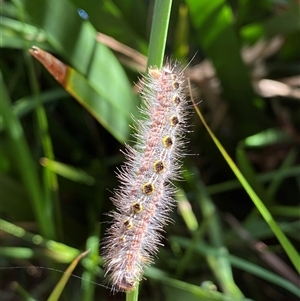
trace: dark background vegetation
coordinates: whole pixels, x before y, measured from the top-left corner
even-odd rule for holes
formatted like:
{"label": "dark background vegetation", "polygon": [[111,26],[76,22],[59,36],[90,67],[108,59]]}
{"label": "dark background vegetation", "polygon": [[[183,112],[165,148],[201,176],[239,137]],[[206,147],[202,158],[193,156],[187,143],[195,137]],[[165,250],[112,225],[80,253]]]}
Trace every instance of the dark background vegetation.
{"label": "dark background vegetation", "polygon": [[[139,101],[134,84],[145,70],[147,52],[154,1],[112,0],[99,1],[67,0],[1,1],[0,63],[2,75],[1,102],[10,98],[10,113],[3,110],[0,117],[1,246],[0,296],[2,300],[47,300],[65,269],[78,254],[88,248],[92,250],[73,273],[81,278],[71,277],[60,300],[126,300],[123,294],[112,295],[109,290],[93,283],[105,284],[101,267],[102,259],[98,255],[100,242],[109,219],[105,214],[112,209],[111,191],[118,186],[114,171],[123,163],[124,142],[132,143],[130,136],[131,113],[136,115]],[[211,128],[271,213],[294,247],[299,250],[300,182],[299,148],[300,136],[300,39],[299,0],[239,0],[223,1],[177,0],[173,2],[167,43],[166,56],[179,60],[186,69],[186,75],[191,79],[193,96]],[[191,110],[191,131],[188,135],[188,155],[184,160],[184,181],[175,184],[181,189],[178,195],[178,209],[172,213],[174,223],[166,227],[164,246],[140,285],[140,300],[207,300],[193,292],[194,285],[208,291],[219,290],[222,294],[212,296],[210,300],[298,300],[296,289],[299,278],[280,244],[226,163],[195,113]],[[97,91],[98,102],[114,104],[106,111],[88,104],[88,96],[83,98],[83,103],[68,94],[39,63],[29,56],[28,50],[33,44],[50,52],[74,70],[80,76],[83,86]],[[116,39],[107,47],[99,49],[94,46],[97,31]],[[68,90],[74,97],[82,92],[75,81],[70,80]],[[181,280],[187,287],[183,289],[174,279]],[[124,52],[125,45],[131,48],[129,54]],[[16,138],[16,132],[26,140]],[[120,49],[116,50],[117,42],[121,43]]]}

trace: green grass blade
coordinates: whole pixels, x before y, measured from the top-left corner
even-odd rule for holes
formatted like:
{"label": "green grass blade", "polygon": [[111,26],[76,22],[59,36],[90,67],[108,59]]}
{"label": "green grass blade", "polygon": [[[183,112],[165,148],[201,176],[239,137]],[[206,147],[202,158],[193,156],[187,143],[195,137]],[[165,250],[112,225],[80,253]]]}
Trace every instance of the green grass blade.
{"label": "green grass blade", "polygon": [[175,275],[176,278],[182,278],[183,275],[188,266],[188,264],[192,261],[195,247],[204,235],[207,230],[207,226],[209,221],[208,219],[204,219],[201,224],[198,228],[193,234],[193,238],[192,239],[187,247],[185,252],[180,259],[177,264]]}
{"label": "green grass blade", "polygon": [[[40,96],[38,81],[34,69],[32,57],[28,53],[27,51],[24,51],[24,57],[27,69],[29,84],[34,96],[34,101],[36,105],[36,119],[37,127],[36,125],[38,141],[40,141],[44,155],[53,160],[54,156],[52,143],[48,129],[48,123],[45,109],[42,104]],[[58,197],[58,184],[56,174],[50,170],[44,169],[43,172],[43,184],[44,206],[44,211],[51,216],[55,222],[48,225],[48,226],[55,235],[54,240],[59,232],[61,238],[62,236],[62,225],[60,209]],[[25,18],[25,13],[23,7],[18,0],[13,0],[13,2],[16,6],[19,20],[22,24],[22,28],[26,29]],[[29,41],[24,40],[24,49],[30,47]],[[25,35],[25,30],[20,34]]]}
{"label": "green grass blade", "polygon": [[[11,107],[14,114],[19,118],[20,118],[31,112],[35,109],[37,104],[34,100],[35,96],[31,95],[32,96],[27,96],[20,99],[14,102]],[[62,99],[63,99],[69,96],[69,95],[66,91],[61,88],[57,88],[46,91],[39,95],[42,103],[45,104]],[[4,128],[3,119],[1,115],[0,117],[0,130],[1,132]]]}
{"label": "green grass blade", "polygon": [[155,3],[152,22],[151,32],[149,46],[148,60],[147,67],[154,66],[161,68],[163,63],[164,58],[164,54],[168,29],[172,2],[172,0],[156,0]]}
{"label": "green grass blade", "polygon": [[[54,153],[51,138],[49,133],[49,129],[48,122],[45,109],[41,101],[39,89],[37,79],[34,70],[32,58],[31,58],[26,51],[24,55],[26,59],[28,68],[29,81],[33,92],[36,108],[36,112],[37,132],[40,143],[41,143],[43,155],[50,159],[54,160]],[[51,228],[51,232],[55,233],[55,237],[52,239],[62,238],[63,234],[60,207],[58,196],[58,182],[56,174],[52,170],[43,169],[43,181],[44,207],[44,211],[49,213],[52,218],[55,222],[47,226]]]}
{"label": "green grass blade", "polygon": [[172,278],[163,272],[153,267],[149,267],[146,274],[150,278],[151,278],[164,284],[183,291],[187,293],[187,296],[197,296],[201,300],[206,301],[210,300],[219,301],[231,301],[244,300],[242,299],[238,299],[227,296],[219,292],[209,290],[201,287],[197,285],[190,284],[186,282]]}
{"label": "green grass blade", "polygon": [[217,248],[221,251],[215,255],[211,254],[205,257],[211,269],[222,289],[225,293],[233,298],[244,298],[243,294],[234,281],[232,268],[228,258],[223,254],[228,252],[223,242],[223,230],[214,202],[208,194],[206,188],[199,175],[199,171],[195,169],[190,171],[190,174],[193,174],[193,177],[189,177],[187,180],[191,187],[195,189],[197,200],[202,211],[203,217],[204,219],[202,227],[198,229],[193,238],[191,245],[187,248],[185,256],[190,256],[194,249],[196,243],[201,239],[203,228],[206,228],[208,238],[212,246]]}
{"label": "green grass blade", "polygon": [[32,298],[28,292],[19,284],[17,283],[13,283],[12,289],[14,290],[22,296],[23,300],[28,301],[37,301],[37,299]]}
{"label": "green grass blade", "polygon": [[44,167],[54,172],[59,175],[64,177],[68,179],[79,183],[83,183],[87,185],[92,185],[95,183],[95,179],[91,176],[84,172],[83,170],[75,168],[72,166],[67,165],[47,158],[43,158],[39,161]]}
{"label": "green grass blade", "polygon": [[[223,252],[223,256],[227,256],[233,266],[239,269],[250,273],[277,285],[298,296],[299,292],[299,288],[294,284],[284,278],[277,275],[265,269],[246,260],[240,258],[236,256],[224,253]],[[207,245],[203,240],[195,245],[195,251],[200,254],[207,256],[214,255],[216,256],[219,252],[219,250]],[[189,239],[181,237],[173,237],[170,239],[174,240],[187,249],[191,243]]]}
{"label": "green grass blade", "polygon": [[51,48],[49,44],[47,43],[45,33],[42,31],[37,29],[36,27],[29,24],[25,24],[22,22],[7,17],[1,16],[0,19],[0,27],[1,35],[0,44],[0,48],[24,49],[24,42],[31,43],[33,38],[37,39],[36,45],[45,49],[50,50]]}
{"label": "green grass blade", "polygon": [[269,207],[270,212],[275,215],[281,216],[285,216],[291,218],[300,219],[300,210],[299,206],[271,206],[273,207]]}
{"label": "green grass blade", "polygon": [[[287,156],[284,163],[282,165],[273,175],[274,176],[271,182],[267,191],[259,180],[254,168],[248,158],[246,152],[250,148],[254,149],[261,148],[271,146],[279,142],[286,143],[292,139],[283,132],[277,129],[272,129],[272,128],[251,136],[239,142],[236,152],[236,156],[238,165],[242,172],[245,176],[250,184],[254,189],[260,198],[264,200],[264,204],[271,204],[273,201],[273,197],[282,180],[283,176],[283,171],[289,167],[293,165],[295,155],[295,151],[292,151],[291,154],[292,158],[289,159],[290,156]],[[271,188],[272,192],[270,194],[269,192]],[[288,163],[291,159],[293,162]]]}
{"label": "green grass blade", "polygon": [[230,256],[230,260],[232,264],[232,265],[236,267],[259,277],[277,285],[283,288],[297,296],[299,296],[300,290],[297,286],[284,278],[277,275],[257,265],[255,265],[246,260],[241,259],[235,256]]}
{"label": "green grass blade", "polygon": [[46,239],[39,235],[31,233],[22,228],[0,218],[0,229],[35,246],[39,246],[39,247],[43,248],[41,252],[43,252],[45,257],[51,258],[54,261],[62,263],[70,263],[73,259],[81,253],[76,249],[55,241]]}
{"label": "green grass blade", "polygon": [[198,223],[197,219],[189,201],[185,193],[182,189],[179,189],[176,194],[175,197],[177,204],[178,210],[184,221],[186,226],[191,233],[192,231],[192,233],[197,230],[199,226]]}
{"label": "green grass blade", "polygon": [[132,291],[126,293],[126,301],[137,301],[138,299],[139,287],[139,283],[137,283],[135,289]]}
{"label": "green grass blade", "polygon": [[1,247],[0,249],[0,253],[2,258],[9,258],[24,259],[29,260],[33,258],[36,253],[36,251],[35,251],[30,248],[18,247]]}
{"label": "green grass blade", "polygon": [[[124,141],[127,140],[130,132],[129,123],[130,116],[127,111],[122,108],[123,104],[112,101],[114,102],[107,101],[103,95],[102,91],[96,90],[94,86],[79,73],[74,69],[68,66],[50,54],[34,46],[30,51],[31,54],[40,61],[58,82],[84,107],[112,134],[120,141]],[[50,60],[52,64],[48,64]]]}
{"label": "green grass blade", "polygon": [[87,240],[86,245],[86,249],[91,251],[89,253],[83,262],[85,269],[84,273],[82,275],[82,299],[86,301],[93,301],[95,298],[94,293],[95,295],[95,290],[96,270],[99,269],[99,245],[100,239],[99,241],[100,228],[99,224],[96,224],[94,232]]}
{"label": "green grass blade", "polygon": [[40,184],[36,168],[26,141],[22,127],[19,121],[12,112],[10,105],[10,101],[3,81],[2,74],[0,74],[1,96],[2,99],[1,104],[1,110],[6,129],[11,141],[11,149],[14,161],[18,169],[23,182],[26,187],[31,201],[32,207],[42,235],[48,238],[56,237],[52,227],[49,227],[53,222],[50,212],[44,212],[45,201],[41,189],[41,182]]}
{"label": "green grass blade", "polygon": [[58,283],[47,300],[48,301],[58,301],[72,273],[78,264],[81,259],[82,258],[87,255],[89,251],[85,251],[76,258],[75,258],[67,269]]}
{"label": "green grass blade", "polygon": [[221,153],[232,170],[240,182],[262,216],[267,223],[270,227],[288,256],[290,260],[293,264],[298,273],[300,273],[300,264],[299,266],[300,258],[299,254],[284,233],[274,220],[271,214],[267,208],[255,192],[229,155],[222,145],[208,126],[203,116],[198,107],[197,108],[195,104],[195,109],[200,119],[211,137]]}
{"label": "green grass blade", "polygon": [[247,154],[241,143],[237,146],[236,153],[236,157],[237,163],[241,171],[251,186],[255,191],[260,198],[261,199],[263,199],[265,204],[270,204],[271,202],[265,190],[263,184],[258,181],[256,172],[254,168],[249,161]]}
{"label": "green grass blade", "polygon": [[298,151],[294,148],[289,152],[281,165],[278,169],[267,190],[267,193],[270,199],[273,199],[280,186],[284,180],[284,171],[288,169],[293,166],[296,162]]}

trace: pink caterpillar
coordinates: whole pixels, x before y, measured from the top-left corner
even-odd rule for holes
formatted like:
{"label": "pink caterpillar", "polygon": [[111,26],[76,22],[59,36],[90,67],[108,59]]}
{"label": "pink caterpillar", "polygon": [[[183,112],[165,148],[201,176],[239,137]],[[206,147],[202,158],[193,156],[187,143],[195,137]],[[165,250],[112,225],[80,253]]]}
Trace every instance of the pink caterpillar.
{"label": "pink caterpillar", "polygon": [[184,78],[183,71],[178,69],[176,65],[167,64],[161,69],[149,68],[149,74],[143,78],[143,88],[141,92],[143,103],[141,112],[144,116],[143,120],[136,121],[136,134],[137,142],[134,148],[126,145],[126,156],[127,160],[118,173],[121,184],[112,199],[117,211],[109,213],[113,218],[112,224],[108,230],[103,247],[104,266],[112,284],[113,290],[129,291],[134,289],[137,282],[141,280],[144,268],[153,261],[153,256],[157,253],[163,227],[169,220],[168,213],[175,206],[172,196],[176,190],[170,181],[179,178],[180,159],[182,155],[185,124],[187,117],[187,102],[183,92],[184,86]]}

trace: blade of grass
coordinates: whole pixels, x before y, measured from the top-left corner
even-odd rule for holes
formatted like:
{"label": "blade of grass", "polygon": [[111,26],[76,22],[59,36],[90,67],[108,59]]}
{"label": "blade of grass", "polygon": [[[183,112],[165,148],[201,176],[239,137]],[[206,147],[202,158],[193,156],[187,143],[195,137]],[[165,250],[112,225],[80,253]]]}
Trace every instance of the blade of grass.
{"label": "blade of grass", "polygon": [[[278,171],[281,170],[281,171],[290,166],[294,164],[291,163],[293,162],[284,164],[274,173],[274,177],[271,182],[270,186],[273,191],[272,195],[268,192],[258,179],[257,173],[248,158],[246,152],[247,149],[252,148],[260,148],[276,144],[282,142],[290,141],[291,138],[281,131],[277,129],[268,129],[247,138],[239,142],[236,152],[236,156],[238,165],[250,184],[254,189],[260,198],[264,200],[264,204],[270,204],[273,202],[273,198],[275,191],[274,189],[278,188],[279,183],[282,181],[282,173]],[[290,160],[288,155],[285,160],[285,161],[289,162],[296,154],[294,154]],[[274,179],[278,179],[275,182]]]}
{"label": "blade of grass", "polygon": [[31,233],[22,228],[0,218],[0,229],[10,234],[34,245],[44,248],[44,255],[48,257],[57,262],[64,263],[70,263],[79,253],[78,249],[73,248],[61,243],[52,240],[48,240],[39,235]]}
{"label": "blade of grass", "polygon": [[[18,247],[0,247],[0,253],[2,258],[9,258],[24,259],[29,260],[33,258],[36,254],[36,252],[30,248]],[[42,254],[42,253],[43,252],[39,253]]]}
{"label": "blade of grass", "polygon": [[269,207],[270,212],[274,214],[275,215],[288,217],[298,219],[300,219],[300,210],[299,206],[271,206],[273,207]]}
{"label": "blade of grass", "polygon": [[289,152],[279,168],[278,168],[276,173],[269,186],[267,190],[267,193],[270,199],[273,199],[278,189],[282,183],[284,179],[283,172],[284,171],[290,167],[294,166],[295,163],[297,158],[298,152],[295,148],[294,148],[289,151]]}
{"label": "blade of grass", "polygon": [[[236,256],[225,253],[222,255],[227,256],[233,266],[239,269],[250,273],[268,281],[277,285],[298,296],[299,294],[299,288],[295,285],[289,281],[284,278],[277,275],[259,266],[249,262]],[[206,256],[213,255],[217,255],[219,251],[215,248],[208,246],[203,240],[199,242],[195,247],[195,251],[200,254]],[[179,243],[182,247],[188,248],[190,244],[190,239],[185,238],[181,237],[177,237],[173,236],[174,237],[170,237],[170,240],[174,240]]]}
{"label": "blade of grass", "polygon": [[251,233],[246,230],[244,226],[239,223],[239,221],[229,214],[226,214],[224,217],[227,222],[233,230],[238,237],[240,241],[246,243],[248,247],[252,249],[257,255],[264,264],[283,277],[297,285],[299,283],[300,279],[296,272],[286,263],[278,256],[263,242],[256,239],[252,237]]}
{"label": "blade of grass", "polygon": [[221,301],[233,301],[237,300],[241,301],[240,297],[239,299],[238,299],[227,296],[219,292],[214,291],[210,291],[206,289],[196,285],[190,284],[186,282],[172,278],[163,272],[153,267],[149,267],[146,274],[149,278],[155,279],[155,280],[172,287],[179,289],[199,298],[201,298],[198,300],[202,300],[206,301],[210,300]]}
{"label": "blade of grass", "polygon": [[150,38],[149,45],[149,49],[147,67],[154,66],[161,68],[163,63],[166,41],[169,23],[170,13],[171,12],[172,0],[156,0],[155,2],[152,22]]}
{"label": "blade of grass", "polygon": [[51,238],[55,237],[55,233],[53,232],[53,228],[48,226],[52,223],[52,217],[45,214],[44,210],[45,206],[45,201],[41,189],[41,184],[37,173],[35,164],[34,163],[24,135],[23,129],[19,121],[11,110],[9,97],[2,77],[2,73],[0,73],[0,88],[2,101],[0,103],[3,120],[6,126],[6,130],[10,138],[12,144],[11,147],[11,152],[15,163],[19,171],[21,177],[30,197],[32,207],[41,233],[44,237]]}
{"label": "blade of grass", "polygon": [[64,288],[66,285],[72,273],[78,264],[81,259],[89,253],[89,250],[82,253],[76,258],[74,259],[63,275],[59,282],[56,286],[47,300],[48,301],[55,301],[59,300]]}
{"label": "blade of grass", "polygon": [[[30,95],[32,96],[27,96],[20,99],[16,101],[12,104],[12,110],[15,115],[19,118],[20,118],[24,116],[36,108],[36,103],[34,100],[34,96]],[[61,88],[57,89],[57,88],[43,92],[40,96],[40,99],[43,104],[49,103],[55,101],[65,98],[69,96],[69,94]],[[2,116],[0,116],[0,130],[1,132],[4,128],[4,124],[3,123]]]}
{"label": "blade of grass", "polygon": [[1,15],[0,22],[1,37],[0,42],[0,48],[7,48],[24,49],[24,41],[32,42],[32,38],[38,39],[37,45],[45,49],[50,50],[51,48],[49,44],[46,41],[45,33],[38,29],[34,26],[27,24],[25,25],[20,21],[5,17]]}
{"label": "blade of grass", "polygon": [[177,264],[175,275],[175,278],[182,278],[183,275],[188,266],[192,259],[193,258],[194,250],[200,239],[204,236],[207,229],[208,224],[209,220],[208,218],[204,218],[200,226],[194,231],[192,239],[190,242],[189,246],[186,248],[185,252],[181,257]]}
{"label": "blade of grass", "polygon": [[275,221],[267,208],[249,184],[234,162],[228,154],[207,124],[201,112],[193,101],[196,112],[211,137],[226,161],[240,182],[262,216],[267,223],[270,227],[293,264],[297,272],[300,273],[300,267],[299,263],[300,261],[300,257],[298,253],[294,247]]}
{"label": "blade of grass", "polygon": [[139,285],[139,284],[138,282],[134,290],[132,291],[127,292],[126,295],[126,301],[138,301]]}
{"label": "blade of grass", "polygon": [[121,142],[126,140],[129,135],[129,122],[127,113],[122,110],[120,111],[121,104],[112,103],[105,101],[101,95],[101,91],[97,91],[89,81],[88,81],[74,69],[64,64],[64,63],[57,59],[49,53],[42,50],[36,47],[34,47],[29,51],[34,57],[40,61],[51,74],[65,89],[68,92],[83,106],[112,134]]}
{"label": "blade of grass", "polygon": [[197,219],[189,201],[185,193],[182,189],[179,189],[175,196],[178,210],[182,217],[189,231],[193,233],[193,232],[197,230],[199,226],[198,223]]}
{"label": "blade of grass", "polygon": [[23,297],[23,300],[30,301],[37,301],[37,299],[32,298],[28,292],[18,283],[17,282],[13,282],[12,285],[12,289],[16,291],[18,293]]}
{"label": "blade of grass", "polygon": [[83,262],[85,269],[82,275],[82,300],[89,301],[95,300],[95,288],[96,270],[99,269],[99,245],[100,241],[99,239],[100,229],[100,225],[101,224],[97,223],[94,230],[92,235],[88,238],[86,244],[86,248],[90,251],[88,255]]}
{"label": "blade of grass", "polygon": [[[48,130],[48,123],[45,110],[40,99],[40,93],[37,78],[34,71],[33,60],[26,50],[24,52],[24,57],[27,69],[30,87],[33,93],[35,104],[36,112],[37,131],[38,139],[41,143],[44,155],[54,161],[54,156],[52,142]],[[44,206],[44,214],[49,216],[48,219],[53,221],[48,225],[54,235],[56,236],[51,238],[53,239],[57,238],[57,234],[62,239],[63,230],[58,195],[58,183],[56,174],[50,170],[44,169],[43,172],[43,184]],[[24,31],[19,32],[23,35],[25,35],[25,30],[26,26],[24,9],[18,0],[11,0],[17,8],[18,17]],[[24,40],[24,49],[29,47],[28,41]]]}
{"label": "blade of grass", "polygon": [[[44,248],[36,248],[30,247],[32,248],[16,247],[0,247],[0,253],[3,258],[12,258],[18,260],[30,260],[43,259],[47,258],[58,263],[70,263],[74,259],[74,255],[79,253],[79,251],[73,249],[65,245],[61,245],[59,250],[56,246],[56,250],[51,250]],[[43,267],[39,267],[43,269],[48,269],[52,272],[56,271],[52,264],[51,268]],[[23,266],[19,267],[23,269]],[[25,269],[28,266],[24,266]],[[70,253],[67,255],[65,254]],[[61,270],[56,270],[59,271]]]}
{"label": "blade of grass", "polygon": [[[26,51],[24,54],[27,65],[30,85],[33,92],[34,97],[36,105],[36,116],[38,136],[40,142],[42,146],[44,156],[52,160],[55,160],[54,154],[53,147],[51,139],[49,132],[48,122],[45,109],[42,103],[36,75],[35,75],[32,58],[31,58]],[[45,201],[44,214],[49,215],[49,219],[52,219],[52,223],[47,226],[52,228],[51,232],[55,233],[55,237],[52,238],[62,240],[63,234],[62,218],[59,201],[58,192],[58,182],[56,174],[51,170],[47,169],[43,169],[43,192]]]}
{"label": "blade of grass", "polygon": [[[228,259],[223,253],[229,253],[223,242],[223,229],[220,223],[220,219],[214,204],[211,198],[208,194],[197,169],[194,169],[189,172],[194,176],[187,178],[187,181],[196,193],[197,200],[201,209],[204,219],[207,224],[207,235],[212,246],[216,247],[220,252],[216,255],[209,255],[205,257],[212,271],[219,283],[225,293],[233,298],[244,298],[243,294],[235,283],[231,265]],[[193,236],[193,242],[198,242],[201,237]],[[187,253],[191,251],[189,246]]]}
{"label": "blade of grass", "polygon": [[66,178],[73,181],[86,184],[87,185],[92,185],[95,183],[95,179],[91,176],[84,172],[83,170],[75,168],[72,166],[67,165],[47,158],[42,158],[40,161],[41,165]]}
{"label": "blade of grass", "polygon": [[244,143],[239,143],[236,150],[236,157],[237,163],[240,169],[243,174],[247,179],[247,180],[251,186],[260,198],[263,199],[265,204],[270,204],[271,202],[267,194],[263,185],[257,180],[257,176],[256,172],[254,168],[249,161],[246,153],[245,150],[242,145]]}
{"label": "blade of grass", "polygon": [[21,22],[17,20],[1,16],[0,21],[1,31],[0,48],[9,48],[24,49],[24,42],[30,43],[34,40],[38,40],[36,43],[38,46],[48,50],[48,51],[53,50],[49,44],[46,40],[46,36],[44,32],[29,24]]}

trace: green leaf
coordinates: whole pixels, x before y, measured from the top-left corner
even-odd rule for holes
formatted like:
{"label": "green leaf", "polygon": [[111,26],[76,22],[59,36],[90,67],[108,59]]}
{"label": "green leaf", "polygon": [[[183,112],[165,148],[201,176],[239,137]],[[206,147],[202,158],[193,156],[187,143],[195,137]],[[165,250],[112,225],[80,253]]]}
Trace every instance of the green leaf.
{"label": "green leaf", "polygon": [[[93,1],[79,0],[72,0],[73,3],[77,5],[78,9],[83,9],[88,15],[88,19],[98,31],[116,39],[117,41],[129,46],[146,55],[148,51],[148,43],[145,39],[146,33],[145,29],[146,27],[147,18],[146,3],[142,1],[120,1],[102,0],[98,2],[96,6]],[[133,19],[136,22],[132,22]]]}
{"label": "green leaf", "polygon": [[[71,72],[70,79],[71,85],[74,89],[74,93],[81,97],[83,94],[82,102],[93,103],[90,109],[91,114],[98,117],[98,120],[104,120],[107,127],[116,138],[123,142],[129,139],[129,125],[131,121],[130,115],[137,113],[135,99],[132,92],[131,86],[123,69],[112,53],[106,46],[96,42],[96,36],[97,32],[90,22],[81,19],[75,7],[67,0],[63,0],[54,2],[49,0],[42,1],[34,0],[27,1],[22,1],[25,10],[30,16],[33,22],[45,31],[49,42],[58,53],[60,54],[75,68],[76,72]],[[50,18],[55,14],[56,22],[51,22]],[[79,75],[83,75],[86,79],[85,80]]]}
{"label": "green leaf", "polygon": [[88,185],[92,185],[95,183],[95,179],[91,176],[85,173],[83,170],[75,168],[72,166],[67,165],[47,158],[42,158],[40,161],[43,166],[51,170],[57,174],[62,176],[73,181],[81,183],[84,183]]}

